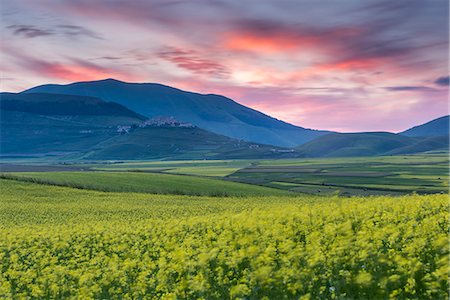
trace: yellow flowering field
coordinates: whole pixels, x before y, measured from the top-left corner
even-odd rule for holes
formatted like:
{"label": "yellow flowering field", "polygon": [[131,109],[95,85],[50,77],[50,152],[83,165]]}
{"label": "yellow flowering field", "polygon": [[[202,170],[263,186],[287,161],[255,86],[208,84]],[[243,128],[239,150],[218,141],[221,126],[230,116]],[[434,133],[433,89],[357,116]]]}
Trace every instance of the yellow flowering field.
{"label": "yellow flowering field", "polygon": [[448,299],[448,228],[448,195],[350,198],[305,196],[301,197],[258,197],[222,198],[99,192],[5,180],[1,180],[0,213],[0,298],[25,299],[68,299],[361,299]]}

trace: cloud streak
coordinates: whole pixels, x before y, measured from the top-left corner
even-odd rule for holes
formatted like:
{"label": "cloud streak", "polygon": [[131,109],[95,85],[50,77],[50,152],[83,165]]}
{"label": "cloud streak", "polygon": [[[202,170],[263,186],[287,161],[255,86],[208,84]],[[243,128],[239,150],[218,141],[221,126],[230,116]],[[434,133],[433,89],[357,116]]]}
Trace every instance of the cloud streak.
{"label": "cloud streak", "polygon": [[450,79],[449,79],[450,77],[448,76],[445,76],[437,78],[434,82],[436,85],[443,86],[449,86]]}
{"label": "cloud streak", "polygon": [[29,75],[34,74],[45,78],[72,81],[96,80],[101,79],[114,77],[115,78],[121,78],[125,80],[136,80],[136,77],[133,76],[125,71],[117,69],[105,67],[99,65],[91,62],[76,58],[68,57],[63,61],[47,60],[33,56],[18,49],[7,46],[3,46],[1,49],[3,53],[7,54],[9,58],[15,61],[18,66],[24,70],[26,70]]}
{"label": "cloud streak", "polygon": [[93,31],[81,26],[73,25],[69,25],[65,24],[67,25],[59,25],[57,26],[61,31],[63,35],[74,37],[79,36],[83,36],[92,38],[97,39],[103,39],[101,36]]}
{"label": "cloud streak", "polygon": [[221,79],[227,79],[230,75],[230,71],[223,65],[215,61],[203,58],[198,55],[195,51],[170,48],[160,52],[158,54],[159,57],[172,63],[176,65],[180,68],[184,69],[196,74],[205,75]]}
{"label": "cloud streak", "polygon": [[12,31],[13,35],[21,37],[29,38],[44,37],[49,36],[60,35],[70,37],[76,37],[80,36],[92,38],[97,39],[102,39],[102,37],[98,34],[93,31],[81,26],[65,24],[66,25],[57,25],[50,29],[39,28],[35,26],[31,25],[19,24],[13,24],[6,27]]}
{"label": "cloud streak", "polygon": [[28,38],[33,38],[52,35],[54,34],[54,32],[50,30],[40,29],[30,25],[23,25],[15,24],[17,25],[11,25],[6,27],[12,31],[14,35],[25,37]]}
{"label": "cloud streak", "polygon": [[400,92],[405,91],[434,91],[435,89],[429,87],[423,86],[397,86],[393,87],[386,87],[385,89],[388,91]]}

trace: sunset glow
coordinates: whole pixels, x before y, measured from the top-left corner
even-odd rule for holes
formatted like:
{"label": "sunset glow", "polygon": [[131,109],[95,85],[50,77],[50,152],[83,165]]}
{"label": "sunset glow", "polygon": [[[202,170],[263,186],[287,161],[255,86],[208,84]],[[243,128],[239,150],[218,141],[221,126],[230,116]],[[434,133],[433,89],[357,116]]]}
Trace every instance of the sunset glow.
{"label": "sunset glow", "polygon": [[448,90],[448,0],[420,1],[320,1],[259,1],[254,5],[235,0],[213,1],[98,1],[76,0],[9,1],[1,0],[1,16],[2,36],[0,72],[2,91],[17,92],[37,85],[49,83],[66,83],[111,78],[134,82],[156,82],[195,92],[220,94],[272,116],[303,127],[343,131],[399,131],[447,114]]}

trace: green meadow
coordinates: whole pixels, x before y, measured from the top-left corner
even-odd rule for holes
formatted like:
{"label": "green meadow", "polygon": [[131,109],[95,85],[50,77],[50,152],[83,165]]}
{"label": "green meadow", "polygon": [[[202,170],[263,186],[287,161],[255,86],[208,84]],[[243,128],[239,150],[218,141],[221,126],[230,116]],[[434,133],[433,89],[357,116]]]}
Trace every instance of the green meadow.
{"label": "green meadow", "polygon": [[448,154],[430,154],[415,155],[345,158],[297,159],[247,160],[210,160],[176,161],[125,162],[90,166],[95,170],[114,171],[135,171],[170,174],[181,174],[208,177],[281,189],[293,192],[321,195],[340,194],[346,196],[389,195],[399,195],[413,193],[448,193],[448,169],[449,161]]}
{"label": "green meadow", "polygon": [[105,172],[35,172],[5,173],[0,177],[4,178],[50,185],[66,186],[75,188],[84,189],[113,192],[129,192],[159,194],[190,195],[203,196],[272,196],[293,194],[288,191],[267,187],[210,178],[181,175],[137,172]]}

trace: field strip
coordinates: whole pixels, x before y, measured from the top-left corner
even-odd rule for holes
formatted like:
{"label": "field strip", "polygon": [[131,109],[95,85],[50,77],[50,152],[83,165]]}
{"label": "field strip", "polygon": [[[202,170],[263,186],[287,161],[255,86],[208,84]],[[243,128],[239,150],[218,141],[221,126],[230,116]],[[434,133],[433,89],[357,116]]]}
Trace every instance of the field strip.
{"label": "field strip", "polygon": [[165,194],[184,195],[207,196],[235,196],[239,197],[250,196],[296,195],[295,193],[280,189],[269,187],[218,179],[204,176],[166,174],[164,173],[137,172],[49,172],[35,173],[6,173],[0,174],[0,178],[46,185],[63,186],[79,189],[94,190],[105,192],[131,192],[153,194]]}

